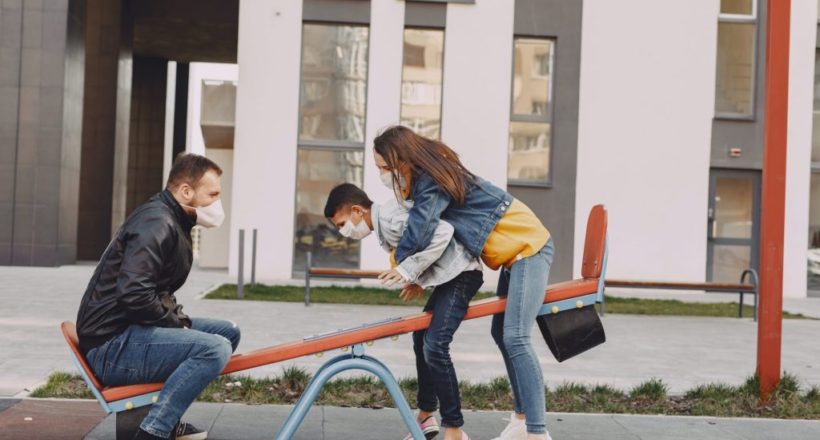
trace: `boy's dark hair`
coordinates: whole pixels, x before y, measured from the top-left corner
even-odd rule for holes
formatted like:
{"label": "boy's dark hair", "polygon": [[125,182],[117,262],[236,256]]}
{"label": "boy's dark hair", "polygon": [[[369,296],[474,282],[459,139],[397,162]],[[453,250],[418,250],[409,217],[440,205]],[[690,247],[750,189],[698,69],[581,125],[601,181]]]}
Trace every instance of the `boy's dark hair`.
{"label": "boy's dark hair", "polygon": [[369,198],[366,193],[355,185],[348,183],[342,183],[332,189],[328,197],[324,211],[325,218],[332,218],[337,212],[345,207],[355,205],[359,205],[369,209],[373,203]]}
{"label": "boy's dark hair", "polygon": [[181,153],[176,158],[170,171],[166,187],[169,190],[174,190],[185,182],[193,188],[197,187],[201,179],[208,171],[212,170],[221,176],[223,172],[221,168],[213,161],[203,156],[189,153]]}

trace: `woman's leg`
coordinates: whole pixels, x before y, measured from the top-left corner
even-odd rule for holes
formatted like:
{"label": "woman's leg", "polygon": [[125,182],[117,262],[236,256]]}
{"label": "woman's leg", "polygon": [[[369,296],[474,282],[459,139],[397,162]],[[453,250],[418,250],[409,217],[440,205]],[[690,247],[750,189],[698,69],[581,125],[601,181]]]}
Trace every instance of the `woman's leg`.
{"label": "woman's leg", "polygon": [[528,433],[539,434],[546,433],[545,398],[543,377],[539,361],[532,346],[530,337],[535,320],[542,306],[551,264],[553,260],[554,249],[551,239],[537,254],[514,263],[510,269],[509,288],[503,328],[502,342],[515,375],[516,388],[525,414]]}
{"label": "woman's leg", "polygon": [[[514,410],[516,414],[524,414],[524,410],[518,390],[515,371],[510,361],[509,356],[503,342],[503,329],[505,318],[505,313],[493,315],[492,319],[491,334],[501,353],[504,361],[513,394],[514,402]],[[501,269],[497,290],[497,296],[507,296],[509,283],[509,278],[510,274],[508,269]]]}

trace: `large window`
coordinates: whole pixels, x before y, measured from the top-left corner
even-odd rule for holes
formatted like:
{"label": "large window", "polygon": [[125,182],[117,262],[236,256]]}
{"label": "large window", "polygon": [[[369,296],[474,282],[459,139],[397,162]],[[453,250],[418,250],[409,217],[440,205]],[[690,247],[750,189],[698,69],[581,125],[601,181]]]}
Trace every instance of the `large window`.
{"label": "large window", "polygon": [[550,157],[553,105],[552,101],[554,72],[553,64],[554,54],[554,41],[548,39],[516,38],[514,44],[514,60],[508,154],[508,180],[510,184],[548,185],[551,179],[550,170]]}
{"label": "large window", "polygon": [[315,265],[350,268],[359,267],[359,242],[343,238],[324,217],[323,209],[329,191],[337,184],[348,181],[362,187],[368,61],[368,28],[363,26],[305,23],[303,29],[299,119],[299,144],[298,148],[293,266],[295,274],[304,271],[306,252],[311,251]]}
{"label": "large window", "polygon": [[813,129],[811,159],[810,201],[809,214],[808,249],[808,289],[810,294],[820,295],[820,50],[816,50],[815,63],[814,95],[813,114]]}
{"label": "large window", "polygon": [[418,133],[430,138],[439,139],[441,132],[441,107],[444,41],[444,31],[433,29],[421,29],[407,28],[404,33],[404,43],[401,100],[401,124],[406,126]]}
{"label": "large window", "polygon": [[718,117],[752,118],[754,106],[757,12],[757,0],[721,0],[718,28],[715,104],[715,112]]}

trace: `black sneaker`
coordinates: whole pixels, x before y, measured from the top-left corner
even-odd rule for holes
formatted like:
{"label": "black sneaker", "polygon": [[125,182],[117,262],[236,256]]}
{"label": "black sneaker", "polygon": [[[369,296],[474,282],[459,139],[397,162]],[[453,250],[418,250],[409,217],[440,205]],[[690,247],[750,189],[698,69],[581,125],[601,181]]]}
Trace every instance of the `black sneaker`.
{"label": "black sneaker", "polygon": [[179,423],[176,429],[176,440],[207,440],[207,431],[202,431],[198,429],[191,424],[187,423]]}
{"label": "black sneaker", "polygon": [[165,439],[161,437],[155,436],[141,429],[138,429],[134,436],[133,440],[165,440]]}

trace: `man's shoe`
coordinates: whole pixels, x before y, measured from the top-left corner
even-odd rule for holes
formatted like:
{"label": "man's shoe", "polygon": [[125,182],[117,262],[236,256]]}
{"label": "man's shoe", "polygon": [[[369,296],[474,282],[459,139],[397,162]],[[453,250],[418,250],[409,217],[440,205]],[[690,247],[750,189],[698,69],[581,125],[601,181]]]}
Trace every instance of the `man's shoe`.
{"label": "man's shoe", "polygon": [[176,440],[207,440],[207,431],[202,431],[198,429],[189,423],[179,423],[176,429]]}
{"label": "man's shoe", "polygon": [[155,436],[141,429],[138,429],[133,438],[135,440],[167,440],[162,437]]}

